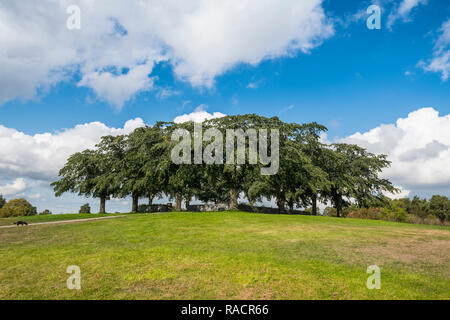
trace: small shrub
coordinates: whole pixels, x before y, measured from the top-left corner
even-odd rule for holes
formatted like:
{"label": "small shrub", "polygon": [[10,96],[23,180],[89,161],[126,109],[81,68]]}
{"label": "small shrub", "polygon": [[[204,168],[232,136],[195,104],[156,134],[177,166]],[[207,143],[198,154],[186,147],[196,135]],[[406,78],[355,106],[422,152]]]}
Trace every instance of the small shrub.
{"label": "small shrub", "polygon": [[91,213],[91,209],[89,204],[87,203],[83,205],[80,208],[79,213],[82,214],[89,214]]}
{"label": "small shrub", "polygon": [[382,212],[384,216],[383,219],[385,220],[399,222],[405,222],[407,221],[407,217],[408,215],[406,209],[402,208],[398,206],[394,203],[393,203],[387,208],[382,208],[381,212]]}
{"label": "small shrub", "polygon": [[406,222],[408,223],[417,224],[436,225],[440,225],[442,224],[440,220],[436,217],[434,215],[430,215],[424,218],[420,217],[416,215],[411,214],[406,218]]}
{"label": "small shrub", "polygon": [[51,215],[52,213],[50,210],[46,209],[40,213],[38,214],[41,215]]}
{"label": "small shrub", "polygon": [[357,206],[358,205],[352,204],[348,206],[343,208],[342,211],[342,217],[346,217],[352,212],[359,210],[359,207]]}
{"label": "small shrub", "polygon": [[326,207],[323,212],[323,214],[324,216],[335,217],[337,216],[337,212],[335,208],[331,207]]}
{"label": "small shrub", "polygon": [[3,217],[8,217],[29,216],[36,215],[37,211],[36,207],[34,207],[26,200],[22,198],[18,198],[20,199],[13,199],[7,202],[0,210],[0,216]]}
{"label": "small shrub", "polygon": [[348,213],[347,217],[352,218],[367,219],[376,220],[380,220],[383,218],[383,214],[381,212],[380,208],[360,208],[362,209],[355,210]]}

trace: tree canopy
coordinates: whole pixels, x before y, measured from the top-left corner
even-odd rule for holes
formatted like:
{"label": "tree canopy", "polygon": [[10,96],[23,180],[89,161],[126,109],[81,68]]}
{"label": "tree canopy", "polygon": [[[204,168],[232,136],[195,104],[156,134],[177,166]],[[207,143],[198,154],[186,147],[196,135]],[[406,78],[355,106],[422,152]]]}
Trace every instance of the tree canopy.
{"label": "tree canopy", "polygon": [[[151,127],[138,128],[129,135],[103,137],[94,150],[87,150],[72,155],[59,173],[61,179],[52,183],[56,197],[66,192],[74,192],[87,197],[100,198],[100,212],[105,212],[105,201],[111,197],[122,198],[130,195],[133,199],[132,211],[137,211],[139,198],[148,198],[151,205],[154,197],[165,195],[175,200],[175,209],[180,210],[183,199],[188,205],[193,198],[206,202],[228,202],[231,209],[237,208],[239,196],[245,196],[251,205],[264,198],[276,201],[280,212],[292,211],[294,207],[312,207],[312,213],[317,215],[317,202],[331,201],[340,216],[343,208],[353,202],[363,208],[376,201],[382,201],[383,192],[396,192],[390,181],[378,177],[382,170],[390,165],[385,155],[375,155],[356,145],[340,144],[325,144],[320,141],[320,134],[328,129],[317,123],[302,124],[282,122],[278,117],[269,118],[251,114],[222,117],[205,121],[201,124],[201,132],[197,131],[200,125],[193,122],[182,123],[160,122]],[[174,162],[174,152],[181,160]],[[260,138],[256,143],[250,138]],[[207,164],[205,158],[211,161]],[[186,142],[181,146],[180,141]]]}
{"label": "tree canopy", "polygon": [[13,199],[8,201],[0,210],[0,217],[8,217],[29,216],[36,215],[37,213],[37,208],[32,206],[28,201],[22,198],[18,198],[20,199]]}

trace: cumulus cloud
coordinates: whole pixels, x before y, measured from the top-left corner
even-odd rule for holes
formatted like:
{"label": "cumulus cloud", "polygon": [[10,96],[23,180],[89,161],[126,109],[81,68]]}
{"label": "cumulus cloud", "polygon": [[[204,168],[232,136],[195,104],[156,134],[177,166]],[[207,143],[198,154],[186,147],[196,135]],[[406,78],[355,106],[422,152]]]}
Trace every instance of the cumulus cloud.
{"label": "cumulus cloud", "polygon": [[225,117],[227,115],[219,112],[209,113],[204,110],[207,107],[204,105],[199,105],[192,113],[181,115],[182,116],[177,116],[174,120],[175,123],[182,123],[191,121],[199,123],[203,122],[203,121],[212,119],[217,118]]}
{"label": "cumulus cloud", "polygon": [[11,183],[9,183],[3,186],[0,186],[0,194],[5,195],[5,196],[17,194],[24,191],[27,187],[27,185],[24,178],[17,178]]}
{"label": "cumulus cloud", "polygon": [[427,4],[428,0],[402,0],[402,2],[392,11],[388,17],[388,21],[387,24],[388,28],[391,28],[396,21],[400,20],[404,22],[408,22],[411,21],[411,14],[414,8],[418,7],[419,5],[423,5]]}
{"label": "cumulus cloud", "polygon": [[[15,98],[30,99],[40,96],[60,81],[71,80],[74,74],[81,75],[78,85],[91,88],[98,97],[118,107],[140,92],[155,89],[153,69],[155,64],[165,61],[171,65],[177,77],[195,86],[208,87],[214,86],[214,78],[240,63],[255,65],[264,60],[311,50],[333,34],[333,27],[325,15],[321,0],[247,0],[243,1],[225,0],[196,0],[188,1],[166,0],[147,0],[128,2],[117,0],[59,0],[43,0],[38,2],[28,1],[4,1],[0,3],[0,105]],[[79,5],[81,12],[81,30],[70,30],[66,27],[67,7],[72,4]]]}
{"label": "cumulus cloud", "polygon": [[[128,134],[138,127],[144,126],[143,120],[137,117],[136,119],[127,121],[123,128],[111,128],[100,122],[95,122],[78,125],[70,129],[65,129],[59,132],[29,135],[11,128],[0,125],[0,176],[14,178],[16,177],[40,180],[51,180],[57,177],[59,169],[63,167],[68,157],[74,153],[93,147],[100,141],[101,136],[112,135]],[[25,182],[21,180],[15,180],[14,184],[16,187],[23,186]],[[12,186],[6,185],[4,190],[11,190]]]}
{"label": "cumulus cloud", "polygon": [[151,72],[153,68],[153,63],[149,63],[133,67],[125,74],[115,75],[110,72],[95,72],[84,75],[80,82],[79,81],[78,86],[86,86],[92,88],[96,95],[101,98],[120,109],[126,101],[135,96],[139,92],[149,90],[153,88],[153,84],[155,77],[151,78],[148,76]]}
{"label": "cumulus cloud", "polygon": [[383,176],[392,180],[395,185],[401,186],[407,190],[415,191],[422,190],[450,190],[450,114],[441,116],[434,108],[422,108],[409,114],[408,117],[398,119],[395,124],[381,125],[365,133],[356,133],[342,140],[344,142],[357,144],[366,148],[372,152],[386,154],[392,163],[390,168],[384,170]]}
{"label": "cumulus cloud", "polygon": [[422,148],[418,148],[406,151],[406,152],[399,156],[399,159],[406,162],[410,162],[418,160],[423,160],[432,159],[439,156],[440,153],[449,149],[450,146],[442,144],[435,140],[433,142],[429,143]]}
{"label": "cumulus cloud", "polygon": [[423,67],[425,71],[435,72],[439,72],[443,75],[441,77],[444,82],[448,79],[450,71],[450,19],[443,23],[439,31],[441,33],[435,43],[433,57],[430,61],[426,63],[422,61],[418,64]]}

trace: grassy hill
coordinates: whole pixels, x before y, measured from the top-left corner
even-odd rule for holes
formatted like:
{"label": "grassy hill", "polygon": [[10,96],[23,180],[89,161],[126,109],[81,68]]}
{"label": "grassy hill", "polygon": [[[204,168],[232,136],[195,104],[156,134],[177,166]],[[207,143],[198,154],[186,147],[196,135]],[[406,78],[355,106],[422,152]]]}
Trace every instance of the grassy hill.
{"label": "grassy hill", "polygon": [[28,223],[38,223],[45,222],[62,221],[80,219],[85,219],[103,217],[120,215],[124,214],[100,214],[102,215],[96,214],[51,214],[49,215],[38,215],[22,217],[16,217],[0,218],[0,226],[6,226],[11,225],[15,222],[20,220],[24,220]]}
{"label": "grassy hill", "polygon": [[[353,219],[343,219],[324,217],[254,214],[237,212],[189,213],[133,214],[109,220],[57,225],[45,225],[0,229],[0,299],[318,299],[450,299],[450,228]],[[70,265],[80,265],[82,278],[81,291],[68,290],[66,286],[67,275],[66,268]],[[368,265],[378,265],[381,269],[381,290],[368,290],[366,286]]]}

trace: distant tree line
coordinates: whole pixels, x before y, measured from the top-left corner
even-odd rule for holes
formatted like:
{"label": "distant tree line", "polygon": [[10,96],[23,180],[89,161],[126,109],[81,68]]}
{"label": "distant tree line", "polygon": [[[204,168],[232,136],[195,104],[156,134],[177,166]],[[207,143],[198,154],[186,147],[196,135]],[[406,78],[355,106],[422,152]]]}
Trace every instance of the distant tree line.
{"label": "distant tree line", "polygon": [[[408,198],[396,199],[391,199],[387,198],[380,202],[375,202],[365,208],[359,208],[355,205],[351,205],[343,210],[343,216],[353,218],[357,218],[403,222],[427,224],[447,224],[450,220],[450,200],[447,196],[437,195],[433,195],[430,200],[422,199],[415,195],[412,200]],[[336,209],[329,207],[324,210],[324,215],[333,216],[337,216]]]}
{"label": "distant tree line", "polygon": [[[251,206],[264,198],[276,200],[280,212],[290,212],[296,207],[310,207],[313,215],[318,213],[317,206],[319,202],[331,202],[336,211],[336,216],[343,216],[343,210],[353,204],[361,208],[370,207],[372,203],[386,200],[382,193],[396,191],[391,182],[378,176],[382,170],[390,165],[385,155],[376,155],[356,145],[339,143],[333,144],[325,144],[320,141],[320,135],[328,129],[317,123],[300,124],[283,122],[276,117],[268,118],[251,114],[224,117],[203,122],[203,129],[214,128],[226,135],[226,129],[242,129],[244,133],[249,129],[275,129],[279,131],[279,171],[273,175],[261,175],[260,170],[264,165],[259,158],[257,164],[252,164],[248,161],[238,165],[227,164],[227,155],[225,151],[213,155],[223,157],[221,164],[177,164],[172,161],[171,152],[178,142],[172,140],[172,135],[178,128],[194,132],[194,122],[178,124],[170,122],[159,122],[152,126],[139,128],[129,135],[113,136],[103,136],[94,150],[86,150],[73,154],[59,173],[60,179],[51,184],[57,197],[66,192],[73,192],[82,196],[100,198],[100,213],[106,213],[106,201],[111,198],[132,197],[132,212],[137,212],[140,198],[147,198],[150,206],[154,199],[165,195],[175,200],[175,209],[180,211],[183,199],[188,205],[194,198],[201,201],[217,203],[228,202],[230,209],[237,209],[239,196],[243,194]],[[210,146],[214,141],[202,141],[203,148]],[[249,142],[246,138],[246,157],[248,158]],[[191,145],[191,159],[194,155],[194,141]]]}
{"label": "distant tree line", "polygon": [[[37,208],[31,205],[26,199],[22,198],[16,199],[12,199],[8,201],[0,194],[0,217],[13,217],[26,216],[30,216],[38,214],[37,210]],[[43,211],[38,215],[43,215],[52,214],[48,209]]]}

